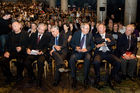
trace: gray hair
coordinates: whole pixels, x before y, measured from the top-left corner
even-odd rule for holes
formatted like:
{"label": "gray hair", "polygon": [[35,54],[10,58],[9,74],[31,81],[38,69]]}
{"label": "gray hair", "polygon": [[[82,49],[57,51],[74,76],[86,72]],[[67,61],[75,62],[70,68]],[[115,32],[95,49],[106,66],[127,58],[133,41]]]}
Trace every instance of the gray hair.
{"label": "gray hair", "polygon": [[59,30],[59,27],[55,25],[51,27],[51,29],[55,29]]}

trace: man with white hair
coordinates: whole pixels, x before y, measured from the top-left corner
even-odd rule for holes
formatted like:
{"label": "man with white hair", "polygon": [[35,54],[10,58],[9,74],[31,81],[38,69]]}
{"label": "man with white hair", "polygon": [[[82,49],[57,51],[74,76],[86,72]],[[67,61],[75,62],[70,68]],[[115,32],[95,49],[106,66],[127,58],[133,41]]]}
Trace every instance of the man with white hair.
{"label": "man with white hair", "polygon": [[36,84],[37,82],[37,87],[42,87],[42,77],[44,70],[45,55],[44,54],[46,53],[48,46],[48,38],[47,40],[48,36],[45,33],[46,28],[46,24],[40,23],[37,28],[37,29],[36,33],[33,33],[30,37],[29,39],[29,43],[27,47],[27,53],[28,55],[24,63],[25,63],[25,67],[26,67],[28,72],[28,76],[30,80],[29,79],[29,83],[34,83],[32,82],[36,79],[34,74],[33,71],[32,63],[36,60],[37,60],[38,70],[37,80]]}
{"label": "man with white hair", "polygon": [[73,80],[72,83],[72,88],[76,88],[77,84],[76,81],[77,83],[76,76],[76,64],[77,60],[82,59],[84,59],[84,87],[87,88],[88,86],[89,77],[88,77],[90,66],[90,62],[91,56],[90,54],[93,48],[94,48],[93,37],[91,33],[89,33],[90,28],[88,23],[85,23],[81,24],[81,31],[80,29],[77,33],[76,31],[73,36],[70,44],[73,50],[73,54],[71,56],[69,61],[71,69],[71,75]]}
{"label": "man with white hair", "polygon": [[[119,55],[121,58],[121,64],[122,78],[125,79],[126,79],[126,75],[128,75],[129,79],[133,81],[134,81],[133,75],[136,68],[137,60],[136,61],[137,46],[137,38],[132,34],[134,30],[134,26],[130,24],[131,25],[127,25],[126,28],[126,30],[124,34],[118,39],[118,47],[117,45],[118,50],[118,54],[121,54]],[[128,69],[127,67],[128,64]]]}
{"label": "man with white hair", "polygon": [[61,73],[59,72],[63,72],[66,71],[64,63],[64,60],[67,54],[67,40],[64,35],[59,32],[59,30],[58,26],[52,26],[51,29],[52,36],[51,39],[50,44],[50,48],[51,52],[50,50],[50,55],[54,58],[56,67],[54,81],[53,86],[57,86],[59,83],[61,78],[59,77],[61,77]]}
{"label": "man with white hair", "polygon": [[[104,24],[99,24],[98,28],[97,29],[99,33],[95,36],[95,40],[96,48],[94,54],[94,58],[93,62],[95,71],[96,78],[95,79],[95,86],[98,88],[100,88],[99,81],[100,83],[100,62],[101,64],[102,60],[105,60],[113,65],[113,70],[112,68],[111,75],[112,79],[113,79],[117,82],[119,83],[120,81],[118,78],[118,72],[120,68],[120,59],[113,54],[112,51],[112,46],[115,45],[115,41],[111,34],[106,33],[106,28]],[[112,87],[111,83],[109,79],[108,82],[113,89],[113,85]]]}
{"label": "man with white hair", "polygon": [[22,73],[24,68],[23,61],[25,57],[26,51],[26,47],[28,38],[28,34],[25,32],[21,30],[21,24],[18,22],[13,22],[12,25],[12,30],[8,35],[8,39],[6,45],[6,49],[3,56],[0,60],[0,65],[3,72],[6,77],[7,81],[6,79],[6,82],[9,83],[12,81],[12,76],[13,78],[11,71],[10,73],[9,63],[11,59],[16,58],[17,74],[17,81],[19,81],[23,79]]}

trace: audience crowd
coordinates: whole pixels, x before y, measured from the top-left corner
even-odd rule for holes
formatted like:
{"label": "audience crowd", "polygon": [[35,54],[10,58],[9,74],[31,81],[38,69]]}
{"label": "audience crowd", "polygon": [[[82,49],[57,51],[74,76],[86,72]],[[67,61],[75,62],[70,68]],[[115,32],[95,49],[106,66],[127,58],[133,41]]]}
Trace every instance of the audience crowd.
{"label": "audience crowd", "polygon": [[[10,70],[10,60],[14,58],[16,61],[17,72],[16,81],[20,81],[24,78],[22,74],[24,69],[28,69],[27,70],[29,81],[29,83],[33,83],[35,80],[38,87],[42,87],[42,82],[43,78],[42,77],[44,70],[44,65],[45,59],[48,63],[50,67],[52,60],[55,60],[55,73],[53,85],[56,86],[58,85],[61,79],[61,73],[64,72],[71,71],[72,83],[72,88],[76,88],[77,84],[76,73],[76,64],[77,60],[84,59],[84,87],[87,88],[88,86],[89,79],[90,65],[93,64],[95,75],[95,81],[94,83],[95,87],[100,88],[100,65],[103,59],[111,64],[112,66],[109,82],[110,86],[114,86],[110,83],[113,79],[116,83],[120,83],[124,78],[124,81],[127,77],[131,80],[134,81],[135,72],[137,63],[137,57],[136,59],[137,49],[137,43],[140,39],[139,38],[139,30],[140,32],[139,24],[134,23],[124,26],[121,21],[116,19],[114,13],[112,15],[102,22],[97,22],[95,12],[86,8],[79,9],[74,8],[70,9],[66,12],[61,11],[60,8],[49,8],[41,3],[32,3],[28,4],[19,2],[20,3],[6,2],[1,2],[0,5],[0,56],[0,67],[3,73],[6,78],[5,82],[9,84],[11,82],[15,80]],[[37,60],[38,69],[37,76],[34,75],[32,63]],[[63,60],[67,60],[69,64],[67,68]]]}

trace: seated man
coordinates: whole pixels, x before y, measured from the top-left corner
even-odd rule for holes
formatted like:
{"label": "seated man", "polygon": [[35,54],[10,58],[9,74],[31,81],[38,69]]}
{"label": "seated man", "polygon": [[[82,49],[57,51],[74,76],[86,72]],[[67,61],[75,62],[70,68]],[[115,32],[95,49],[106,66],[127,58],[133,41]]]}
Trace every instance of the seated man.
{"label": "seated man", "polygon": [[[121,60],[121,64],[122,78],[125,79],[126,79],[126,75],[128,75],[128,76],[132,81],[134,80],[133,75],[136,68],[137,60],[136,61],[137,46],[137,38],[132,34],[134,30],[134,26],[132,25],[128,25],[126,28],[126,30],[124,34],[119,38],[118,43],[118,48],[117,46],[118,50],[119,55],[120,53]],[[127,67],[128,64],[128,69]]]}
{"label": "seated man", "polygon": [[73,36],[70,44],[74,51],[73,55],[71,55],[69,63],[70,63],[72,78],[73,79],[72,86],[74,88],[76,88],[76,64],[77,60],[82,59],[84,59],[84,87],[87,87],[88,81],[88,76],[90,65],[90,60],[91,56],[90,53],[94,46],[93,39],[93,37],[91,33],[89,33],[89,24],[85,23],[84,22],[81,26],[81,30],[77,32],[75,32]]}
{"label": "seated man", "polygon": [[47,37],[48,38],[46,34],[45,35],[46,25],[42,23],[40,23],[37,28],[37,32],[32,34],[30,37],[30,39],[27,49],[27,53],[28,55],[25,61],[25,67],[27,68],[28,74],[30,81],[29,79],[29,83],[32,83],[35,78],[35,76],[33,72],[33,70],[32,63],[36,60],[37,60],[38,70],[37,83],[37,87],[42,87],[42,77],[44,70],[45,55],[44,54],[46,53],[48,45],[48,41]]}
{"label": "seated man", "polygon": [[115,41],[112,36],[112,35],[106,33],[106,29],[105,25],[101,24],[100,24],[97,29],[99,33],[99,35],[98,33],[95,37],[95,41],[96,47],[94,55],[94,61],[93,61],[95,72],[96,77],[95,82],[96,87],[99,87],[100,75],[100,64],[104,59],[111,63],[113,66],[113,68],[111,72],[112,72],[112,77],[113,75],[114,79],[118,80],[117,79],[118,70],[120,69],[120,59],[114,55],[112,53],[112,47],[115,43]]}
{"label": "seated man", "polygon": [[64,65],[65,67],[64,62],[64,60],[67,54],[67,40],[66,40],[64,35],[59,33],[59,28],[56,26],[52,26],[51,29],[52,37],[50,43],[50,49],[51,47],[50,55],[54,58],[56,67],[55,74],[55,79],[54,77],[55,80],[53,84],[53,86],[57,86],[59,84],[60,80],[60,68],[65,68]]}
{"label": "seated man", "polygon": [[0,65],[3,73],[6,77],[7,80],[6,80],[9,84],[12,79],[12,75],[10,71],[10,66],[9,64],[10,60],[16,58],[17,62],[16,61],[17,71],[17,79],[18,81],[23,79],[22,73],[24,68],[23,61],[25,57],[26,51],[26,47],[27,43],[26,45],[28,38],[28,34],[25,32],[21,30],[21,24],[17,22],[13,22],[12,25],[12,31],[8,34],[8,38],[6,46],[6,48],[5,52],[3,56],[0,60]]}

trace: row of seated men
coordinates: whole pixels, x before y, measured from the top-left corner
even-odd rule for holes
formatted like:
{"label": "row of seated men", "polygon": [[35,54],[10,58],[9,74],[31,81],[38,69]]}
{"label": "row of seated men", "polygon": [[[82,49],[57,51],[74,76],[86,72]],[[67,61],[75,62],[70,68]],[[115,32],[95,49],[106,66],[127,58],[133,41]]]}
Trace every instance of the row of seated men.
{"label": "row of seated men", "polygon": [[[55,68],[56,66],[53,85],[56,86],[59,84],[61,78],[61,72],[66,71],[66,68],[64,62],[68,53],[69,52],[68,47],[67,39],[64,34],[59,33],[59,28],[56,26],[52,26],[51,29],[51,35],[50,37],[49,33],[44,33],[46,29],[46,25],[42,23],[39,24],[37,28],[37,32],[32,34],[29,38],[28,34],[26,32],[22,31],[20,22],[13,22],[12,25],[12,31],[9,33],[7,42],[5,52],[0,60],[0,66],[4,75],[5,77],[6,75],[6,82],[10,82],[13,80],[13,76],[10,71],[9,65],[9,61],[14,58],[16,58],[17,62],[16,61],[17,71],[17,81],[19,81],[23,79],[22,73],[24,68],[28,69],[27,70],[28,75],[29,79],[29,83],[31,83],[35,80],[38,87],[42,87],[42,77],[44,70],[44,62],[47,58],[51,56],[55,61]],[[98,34],[95,35],[94,40],[92,34],[93,33],[89,33],[89,24],[87,23],[82,23],[81,26],[81,30],[75,32],[69,44],[72,49],[72,53],[69,60],[68,60],[71,71],[72,83],[72,88],[76,88],[77,84],[76,75],[76,64],[77,60],[82,59],[84,60],[84,87],[87,87],[89,80],[88,76],[90,69],[90,64],[94,65],[95,74],[96,76],[95,80],[95,84],[98,88],[100,80],[100,66],[101,62],[105,59],[106,60],[112,64],[113,68],[111,71],[111,76],[117,83],[118,81],[118,73],[121,68],[122,75],[125,80],[127,74],[132,81],[133,77],[136,66],[137,60],[136,62],[137,43],[137,39],[132,34],[134,29],[133,25],[128,25],[126,28],[126,32],[122,35],[119,38],[117,42],[117,49],[119,56],[114,55],[112,52],[112,46],[114,46],[116,42],[112,36],[111,34],[107,34],[105,25],[101,24],[97,27]],[[38,71],[37,77],[35,77],[33,70],[32,63],[37,59]],[[94,53],[94,55],[91,55],[92,50]],[[93,59],[91,63],[91,58]],[[127,65],[128,63],[128,67],[127,69]],[[95,50],[92,49],[95,48]]]}

